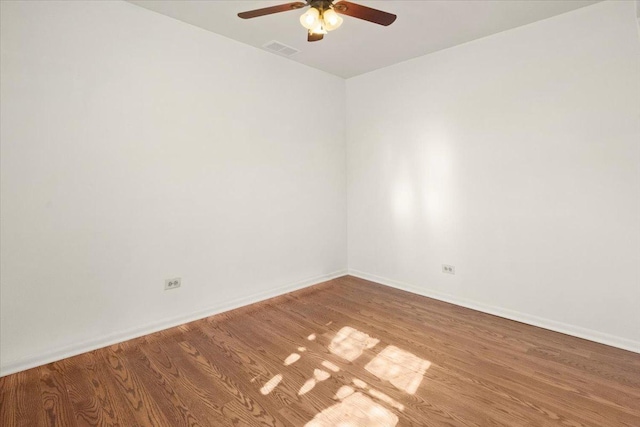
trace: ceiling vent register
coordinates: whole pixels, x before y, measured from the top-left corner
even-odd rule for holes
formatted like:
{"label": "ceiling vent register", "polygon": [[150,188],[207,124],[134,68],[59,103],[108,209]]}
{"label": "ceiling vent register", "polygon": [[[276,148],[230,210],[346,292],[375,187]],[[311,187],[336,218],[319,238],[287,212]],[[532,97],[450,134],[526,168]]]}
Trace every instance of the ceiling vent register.
{"label": "ceiling vent register", "polygon": [[283,56],[289,57],[301,51],[286,45],[277,41],[273,40],[263,45],[266,50],[276,53]]}

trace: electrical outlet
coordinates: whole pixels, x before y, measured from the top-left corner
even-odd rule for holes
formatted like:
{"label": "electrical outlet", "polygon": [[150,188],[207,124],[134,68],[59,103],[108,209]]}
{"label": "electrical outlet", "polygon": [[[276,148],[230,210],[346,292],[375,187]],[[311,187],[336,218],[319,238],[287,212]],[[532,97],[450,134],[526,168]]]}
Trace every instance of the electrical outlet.
{"label": "electrical outlet", "polygon": [[442,271],[443,273],[455,275],[455,266],[442,264]]}
{"label": "electrical outlet", "polygon": [[175,289],[180,287],[181,285],[181,278],[175,278],[171,279],[166,279],[165,281],[165,285],[164,289],[167,290]]}

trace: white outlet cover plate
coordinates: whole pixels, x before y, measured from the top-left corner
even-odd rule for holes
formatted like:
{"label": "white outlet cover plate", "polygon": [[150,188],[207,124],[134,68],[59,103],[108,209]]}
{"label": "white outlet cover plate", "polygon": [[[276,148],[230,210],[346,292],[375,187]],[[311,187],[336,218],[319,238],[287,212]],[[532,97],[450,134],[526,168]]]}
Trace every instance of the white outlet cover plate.
{"label": "white outlet cover plate", "polygon": [[455,266],[443,264],[442,267],[442,271],[443,273],[455,275]]}
{"label": "white outlet cover plate", "polygon": [[164,289],[166,290],[170,290],[175,289],[181,287],[181,278],[174,278],[170,279],[166,279],[165,281],[165,285]]}

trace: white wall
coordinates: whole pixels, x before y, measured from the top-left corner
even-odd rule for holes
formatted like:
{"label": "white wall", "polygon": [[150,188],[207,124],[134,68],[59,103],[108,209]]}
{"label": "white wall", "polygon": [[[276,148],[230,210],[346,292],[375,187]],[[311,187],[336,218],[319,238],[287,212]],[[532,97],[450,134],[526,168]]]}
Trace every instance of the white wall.
{"label": "white wall", "polygon": [[[605,2],[347,80],[347,137],[349,269],[357,275],[528,322],[640,351],[640,58],[640,48],[633,2]],[[456,265],[456,276],[442,274],[441,264]]]}
{"label": "white wall", "polygon": [[[127,3],[119,2],[25,2],[1,2],[1,256],[0,355],[3,374],[140,334],[317,281],[346,268],[346,190],[343,80]],[[182,289],[164,292],[164,278],[183,277]],[[315,126],[318,111],[330,126]]]}
{"label": "white wall", "polygon": [[[340,273],[346,267],[345,84],[342,80],[143,9],[121,2],[1,2],[0,245],[0,372],[4,374],[303,286]],[[633,2],[600,4],[347,80],[349,266],[353,273],[417,292],[639,351],[640,247],[640,50]],[[182,276],[182,289],[163,292],[164,278]],[[440,273],[442,263],[456,264],[455,277]],[[320,111],[330,127],[316,125],[312,111]]]}

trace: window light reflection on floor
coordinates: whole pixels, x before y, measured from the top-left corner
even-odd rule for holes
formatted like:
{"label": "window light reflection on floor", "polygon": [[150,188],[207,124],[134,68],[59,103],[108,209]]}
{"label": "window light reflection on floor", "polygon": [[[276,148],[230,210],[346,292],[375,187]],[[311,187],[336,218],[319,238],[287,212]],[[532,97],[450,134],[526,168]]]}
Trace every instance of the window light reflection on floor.
{"label": "window light reflection on floor", "polygon": [[301,358],[300,354],[296,353],[292,353],[285,359],[284,364],[286,366],[288,366],[294,363],[300,359]]}
{"label": "window light reflection on floor", "polygon": [[261,394],[266,395],[267,395],[281,382],[283,377],[281,374],[277,374],[268,381],[260,390]]}
{"label": "window light reflection on floor", "polygon": [[324,381],[330,378],[331,374],[323,370],[319,369],[315,369],[313,378],[306,381],[301,388],[298,393],[299,395],[303,395],[313,389],[318,382]]}
{"label": "window light reflection on floor", "polygon": [[[404,405],[387,395],[373,388],[370,388],[367,383],[357,378],[353,378],[352,383],[357,387],[365,391],[370,395],[375,398],[384,402],[401,411],[404,411]],[[351,387],[347,386],[349,389],[354,390]],[[341,392],[346,392],[346,389]]]}
{"label": "window light reflection on floor", "polygon": [[365,369],[380,379],[388,381],[397,388],[409,394],[415,394],[421,382],[426,371],[430,366],[430,362],[420,358],[411,353],[390,345],[384,349],[373,359],[365,366]]}
{"label": "window light reflection on floor", "polygon": [[334,400],[341,400],[347,397],[355,392],[355,391],[352,387],[348,386],[344,385],[346,386],[339,387],[341,388],[337,391],[335,397],[334,395]]}
{"label": "window light reflection on floor", "polygon": [[370,349],[379,343],[379,340],[371,337],[367,334],[356,329],[346,326],[339,330],[329,345],[330,352],[348,361],[353,361],[362,355],[362,354],[365,349]]}
{"label": "window light reflection on floor", "polygon": [[399,420],[395,414],[381,405],[375,402],[370,398],[359,392],[355,392],[346,396],[338,403],[322,411],[304,426],[307,427],[359,427],[363,426],[372,427],[392,427],[396,426]]}
{"label": "window light reflection on floor", "polygon": [[340,369],[338,366],[328,361],[325,360],[320,364],[324,367],[334,372],[338,372]]}
{"label": "window light reflection on floor", "polygon": [[[342,385],[336,392],[334,399],[340,402],[319,412],[305,427],[358,427],[362,426],[373,427],[394,427],[398,422],[398,417],[391,409],[403,412],[406,406],[388,395],[374,388],[359,378],[352,378],[350,385]],[[381,380],[390,382],[395,388],[411,395],[416,393],[431,363],[409,352],[392,345],[389,345],[373,356],[365,366],[365,370]],[[328,345],[329,352],[349,362],[354,362],[367,350],[373,349],[380,341],[357,329],[346,326],[338,331]],[[299,389],[298,395],[302,396],[310,392],[317,384],[330,378],[333,373],[340,372],[340,367],[326,359],[319,362],[324,369],[314,369],[313,374]],[[264,395],[271,393],[283,380],[282,374],[276,374],[259,391]],[[292,353],[284,359],[284,365],[289,366],[301,359],[302,355],[298,353]],[[315,341],[317,337],[315,332],[307,336],[307,340]],[[309,350],[301,346],[296,349],[301,353]]]}

